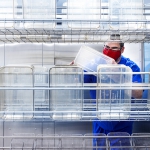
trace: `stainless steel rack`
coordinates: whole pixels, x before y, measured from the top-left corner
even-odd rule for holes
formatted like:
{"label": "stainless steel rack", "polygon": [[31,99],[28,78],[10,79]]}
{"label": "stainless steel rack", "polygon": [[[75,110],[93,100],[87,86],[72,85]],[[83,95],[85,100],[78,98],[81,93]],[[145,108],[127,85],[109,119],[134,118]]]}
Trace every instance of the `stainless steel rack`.
{"label": "stainless steel rack", "polygon": [[[6,43],[12,43],[16,42],[18,43],[22,42],[27,43],[41,42],[46,43],[84,43],[93,43],[91,42],[96,43],[105,42],[109,40],[111,34],[119,34],[121,35],[120,39],[124,42],[134,43],[139,42],[148,42],[150,37],[149,33],[150,29],[150,22],[148,19],[140,20],[116,20],[105,19],[93,20],[79,20],[71,19],[73,20],[65,19],[53,19],[45,20],[33,19],[35,20],[27,19],[15,19],[11,20],[7,19],[4,21],[5,20],[0,20],[0,22],[3,22],[4,26],[3,28],[0,28],[0,41]],[[93,27],[85,28],[71,28],[67,25],[72,23],[85,24],[96,24],[99,26],[96,28],[91,28]],[[124,24],[128,27],[123,28],[120,27],[114,28],[111,27],[111,24]],[[46,28],[44,26],[45,23],[54,24],[54,27]],[[38,24],[39,22],[42,26],[39,28],[33,26],[37,24]],[[31,24],[30,28],[25,27],[25,24]],[[7,24],[13,24],[13,26],[7,28]],[[135,28],[131,28],[129,27],[131,24],[135,25]],[[62,23],[62,25],[57,25],[58,21]],[[21,24],[21,27],[17,27],[18,24]],[[117,41],[117,37],[113,37],[116,39]]]}
{"label": "stainless steel rack", "polygon": [[[30,149],[34,150],[43,149],[56,149],[60,150],[65,149],[73,149],[71,150],[80,149],[85,149],[89,150],[94,149],[109,149],[113,148],[122,149],[126,148],[127,149],[141,149],[145,150],[150,148],[150,142],[149,144],[150,136],[150,135],[145,133],[140,133],[134,134],[130,136],[126,133],[121,132],[115,133],[116,132],[107,135],[103,134],[97,135],[89,134],[81,135],[83,134],[61,135],[35,135],[31,133],[13,134],[15,135],[9,136],[0,136],[0,140],[3,139],[7,140],[10,142],[6,145],[8,146],[0,147],[0,149],[23,149],[21,150]],[[93,138],[95,141],[95,145],[92,145]]]}
{"label": "stainless steel rack", "polygon": [[125,3],[124,5],[120,2],[110,0],[106,1],[102,0],[94,0],[91,4],[87,5],[87,1],[83,0],[81,6],[75,1],[71,0],[55,1],[41,1],[33,7],[32,5],[33,1],[29,1],[19,0],[20,1],[12,0],[14,1],[7,0],[6,2],[2,2],[2,8],[7,9],[0,12],[3,14],[3,18],[0,19],[0,42],[5,43],[28,43],[26,42],[33,43],[92,43],[96,43],[105,42],[109,40],[110,35],[115,34],[120,34],[122,41],[131,43],[142,42],[149,42],[150,38],[149,32],[150,30],[150,24],[149,15],[150,5],[144,5],[143,0],[135,1],[129,1],[129,3]]}
{"label": "stainless steel rack", "polygon": [[[55,87],[49,87],[49,75],[46,70],[45,73],[37,71],[33,73],[34,78],[34,82],[31,87],[17,86],[10,86],[8,87],[0,86],[0,91],[14,91],[14,96],[16,96],[16,91],[25,91],[30,90],[33,94],[33,110],[6,110],[7,107],[12,107],[11,103],[3,104],[0,108],[0,149],[20,149],[24,150],[30,149],[34,150],[43,149],[57,149],[64,150],[69,149],[73,150],[92,149],[109,149],[113,148],[122,149],[150,149],[150,134],[134,134],[130,136],[125,134],[121,135],[115,135],[71,134],[66,134],[69,130],[74,129],[76,125],[85,122],[84,127],[88,126],[86,122],[93,122],[93,120],[108,121],[150,121],[150,114],[149,97],[141,100],[134,100],[130,108],[130,110],[121,112],[119,110],[113,111],[108,111],[105,115],[95,109],[99,106],[90,99],[82,99],[82,110],[78,111],[65,111],[66,106],[64,103],[64,111],[54,111],[50,110],[49,95],[49,91],[58,90],[79,90],[83,91],[90,90],[101,90],[109,89],[109,85],[91,85],[85,84],[80,87],[72,87],[74,86],[64,87],[59,86]],[[78,9],[78,6],[70,5],[70,0],[57,1],[51,0],[45,0],[41,1],[33,0],[6,0],[0,2],[0,43],[27,43],[99,43],[108,41],[111,34],[120,34],[120,38],[123,42],[132,43],[150,42],[150,20],[149,15],[150,5],[143,5],[143,0],[132,0],[131,4],[132,8],[127,4],[122,3],[112,4],[114,0],[96,0],[99,5],[94,6],[84,7],[84,11],[80,12],[83,8]],[[119,86],[117,84],[110,88],[124,90],[125,89],[139,89],[150,90],[150,83],[135,84]],[[119,145],[113,146],[110,142],[119,138]],[[65,128],[60,128],[59,123],[62,122],[69,123]],[[81,0],[83,5],[92,0]],[[130,144],[124,146],[122,142],[127,140]],[[105,144],[102,146],[97,146],[101,140]],[[93,139],[96,139],[96,146],[93,145]],[[73,128],[70,128],[70,123],[74,123]],[[145,73],[143,71],[142,75],[149,74],[149,72]],[[36,5],[32,8],[32,2]],[[65,134],[59,134],[63,130]],[[135,2],[140,5],[134,6]],[[113,39],[119,40],[117,36]],[[90,12],[91,7],[94,11]],[[4,56],[6,51],[4,47]],[[108,5],[110,1],[112,5]],[[124,12],[120,15],[120,11]],[[43,54],[43,50],[39,55]],[[79,126],[80,129],[79,134],[82,130]],[[81,1],[77,3],[80,5]],[[71,0],[75,2],[77,0]],[[124,13],[126,10],[127,14]]]}
{"label": "stainless steel rack", "polygon": [[[42,121],[79,121],[79,122],[99,120],[126,121],[150,121],[150,102],[149,97],[150,83],[124,83],[123,86],[121,82],[117,84],[113,83],[83,83],[82,79],[83,73],[81,68],[69,66],[70,71],[73,71],[70,69],[78,69],[74,72],[65,72],[60,73],[59,69],[69,69],[65,66],[64,68],[58,67],[53,68],[59,70],[50,73],[43,71],[43,68],[38,71],[33,71],[33,74],[29,74],[34,80],[29,80],[32,81],[32,86],[24,86],[23,84],[25,80],[21,80],[21,77],[25,78],[28,74],[19,72],[15,72],[18,70],[11,71],[17,67],[11,66],[6,68],[11,68],[10,72],[2,72],[1,77],[7,77],[11,77],[9,81],[5,78],[6,84],[5,82],[0,86],[0,90],[3,91],[3,94],[1,98],[1,102],[0,121],[31,121],[36,122],[40,120]],[[89,99],[85,99],[83,93],[88,90],[95,90],[99,91],[104,90],[111,92],[110,90],[118,90],[119,88],[119,92],[127,90],[135,90],[142,89],[147,91],[147,98],[137,99],[133,99],[127,100],[122,97],[118,95],[117,100],[109,98],[99,98],[96,100]],[[31,91],[31,100],[26,104],[26,99],[16,94],[21,92],[25,94],[26,93],[22,91]],[[148,75],[149,77],[150,72],[142,72],[138,73],[132,72],[122,72],[122,75],[129,74],[127,75],[137,74]],[[106,75],[110,74],[117,75],[117,72],[101,72],[101,74]],[[50,76],[53,76],[52,80],[52,84],[48,84]],[[10,97],[4,96],[10,91],[14,91],[10,95]],[[97,74],[97,72],[86,72],[83,74]],[[103,111],[101,111],[101,107],[103,107]],[[73,84],[73,79],[76,79]],[[53,91],[53,94],[49,91]],[[40,92],[41,95],[37,94]],[[41,100],[39,103],[39,98]],[[21,66],[18,67],[21,68]]]}

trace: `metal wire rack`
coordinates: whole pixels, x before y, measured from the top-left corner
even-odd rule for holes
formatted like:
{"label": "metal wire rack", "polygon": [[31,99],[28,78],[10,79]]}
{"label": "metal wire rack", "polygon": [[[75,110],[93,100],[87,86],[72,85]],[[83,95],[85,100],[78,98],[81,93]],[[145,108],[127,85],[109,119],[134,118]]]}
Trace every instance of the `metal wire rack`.
{"label": "metal wire rack", "polygon": [[[105,42],[109,40],[110,40],[110,35],[115,34],[121,34],[120,39],[124,42],[148,42],[150,37],[149,33],[150,29],[149,27],[150,25],[150,21],[146,19],[147,20],[139,20],[141,21],[133,20],[112,20],[103,19],[97,20],[79,20],[59,19],[45,20],[33,19],[35,20],[23,19],[10,20],[6,19],[4,23],[4,27],[0,29],[0,41],[3,42],[8,43],[12,43],[16,42],[18,43],[23,42],[25,43],[30,42],[28,43],[36,42],[41,43],[39,42],[52,43],[66,43],[71,42],[80,43],[84,42],[91,43],[96,43]],[[80,28],[74,29],[67,27],[69,26],[57,25],[60,21],[63,24],[74,23],[87,24],[98,24],[99,26],[98,28],[94,29],[90,27],[86,29],[87,28]],[[109,26],[109,24],[114,24],[112,23],[121,24],[126,24],[127,26],[124,30],[119,27],[115,29],[114,29]],[[53,28],[45,28],[43,24],[48,23],[55,24],[56,26]],[[40,28],[35,28],[34,25],[38,23],[39,23],[39,21],[42,27]],[[142,25],[142,27],[138,28],[133,28],[127,27],[132,24],[138,27]],[[9,28],[5,27],[5,26],[10,23],[14,24],[13,27]],[[29,28],[24,27],[26,23],[29,23],[33,26]],[[15,26],[22,23],[22,27],[17,27]],[[114,40],[118,40],[118,38],[114,36]],[[0,20],[1,23],[5,20]]]}
{"label": "metal wire rack", "polygon": [[17,134],[17,133],[11,136],[0,136],[0,139],[4,139],[5,140],[10,141],[9,146],[1,146],[0,149],[23,149],[21,150],[30,149],[34,150],[43,149],[71,149],[73,150],[78,149],[89,149],[87,150],[96,149],[109,149],[113,148],[122,149],[139,149],[146,150],[150,148],[150,142],[149,144],[150,136],[148,133],[135,133],[131,135],[131,136],[124,132],[112,132],[107,135],[103,134],[96,135],[90,134],[80,135],[82,134],[64,135],[35,135],[31,133],[30,134],[26,133]]}
{"label": "metal wire rack", "polygon": [[[5,103],[1,104],[0,119],[0,120],[11,121],[16,121],[14,120],[21,121],[39,121],[39,120],[43,122],[46,121],[56,121],[54,120],[63,121],[90,121],[99,120],[126,121],[150,121],[150,117],[149,98],[135,99],[131,99],[131,103],[128,103],[130,109],[126,110],[125,107],[120,107],[120,105],[123,106],[118,102],[123,100],[121,99],[117,99],[117,103],[113,104],[113,99],[111,100],[110,98],[110,104],[106,106],[105,103],[102,106],[98,103],[94,103],[96,102],[92,99],[85,99],[83,98],[81,102],[77,99],[72,99],[73,102],[71,104],[68,102],[63,103],[63,100],[60,104],[56,102],[54,109],[55,110],[50,110],[51,104],[52,103],[46,103],[43,105],[36,103],[35,99],[34,98],[34,103],[36,106],[34,110],[33,111],[25,110],[20,110],[21,104],[16,102],[17,101],[12,101],[14,104]],[[63,89],[63,91],[68,90],[70,91],[75,90],[73,91],[80,90],[107,90],[109,87],[109,85],[105,85],[101,87],[96,87],[95,88],[96,84],[91,85],[91,84],[86,85],[88,86],[80,87],[26,87],[0,87],[0,90],[20,90],[24,91],[28,90],[35,91],[35,90],[42,91],[47,90],[45,91],[56,90],[58,91]],[[135,83],[135,85],[133,84],[131,89],[138,89],[149,90],[149,84],[145,83]],[[122,86],[120,90],[128,89],[129,91],[129,85],[125,85],[124,87]],[[15,104],[15,110],[7,110],[7,108],[9,108],[13,109],[14,108],[13,104],[14,106]],[[118,86],[114,86],[113,89],[117,89],[118,91]],[[103,110],[106,108],[107,111],[101,111],[101,106]],[[72,110],[73,107],[77,108]],[[81,105],[83,107],[78,107]],[[19,103],[19,98],[18,101]]]}
{"label": "metal wire rack", "polygon": [[[0,120],[13,121],[17,120],[20,121],[40,121],[53,121],[57,120],[62,121],[82,121],[105,120],[113,120],[111,121],[120,120],[120,121],[125,120],[129,121],[133,120],[137,121],[142,120],[150,120],[150,106],[149,95],[150,83],[133,83],[130,81],[133,74],[137,74],[146,75],[150,76],[150,72],[130,72],[130,70],[126,71],[124,66],[119,66],[113,67],[109,65],[107,67],[100,67],[101,72],[84,72],[80,67],[74,66],[61,66],[53,67],[48,71],[46,68],[42,67],[16,66],[12,65],[10,66],[6,66],[1,68],[0,77],[0,93],[1,97],[0,110]],[[131,99],[131,90],[139,90],[141,89],[148,92],[146,98],[138,99]],[[83,75],[87,74],[93,74],[98,75],[99,79],[97,83],[83,83]],[[96,99],[88,99],[84,97],[84,92],[88,90],[94,90],[98,92]],[[117,83],[114,83],[113,80],[109,80],[108,75],[114,75],[110,78],[117,77]],[[114,72],[114,69],[121,69],[120,72]]]}
{"label": "metal wire rack", "polygon": [[[9,43],[19,42],[28,43],[40,42],[47,43],[96,43],[105,42],[110,40],[110,35],[115,34],[120,34],[120,40],[131,43],[132,42],[149,42],[150,38],[149,32],[150,28],[149,12],[150,8],[149,5],[144,5],[142,0],[134,1],[136,0],[128,0],[127,4],[120,0],[116,1],[108,0],[109,1],[100,0],[88,1],[83,0],[81,4],[80,4],[73,0],[60,0],[55,2],[53,1],[42,0],[38,2],[33,6],[34,1],[14,0],[12,1],[8,0],[1,3],[2,10],[0,13],[0,42]],[[114,39],[118,40],[117,37]]]}

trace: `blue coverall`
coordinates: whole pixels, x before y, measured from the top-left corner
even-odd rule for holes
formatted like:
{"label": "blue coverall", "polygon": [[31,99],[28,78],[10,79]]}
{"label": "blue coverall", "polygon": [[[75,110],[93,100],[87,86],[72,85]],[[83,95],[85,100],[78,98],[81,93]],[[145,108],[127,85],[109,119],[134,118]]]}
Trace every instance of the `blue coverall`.
{"label": "blue coverall", "polygon": [[[132,132],[132,129],[133,121],[93,121],[93,134],[97,135],[99,133],[103,133],[107,135],[108,133],[113,132],[126,132],[130,134],[131,136]],[[132,70],[134,72],[140,72],[140,69],[137,65],[137,64],[130,60],[130,59],[123,56],[121,56],[121,59],[119,63],[117,64],[124,64],[125,66],[129,66]],[[97,81],[97,77],[93,75],[84,75],[84,82],[87,83],[96,83]],[[132,76],[132,82],[136,82],[141,83],[142,81],[141,75],[140,74],[136,74]],[[96,90],[90,90],[90,95],[92,99],[96,99]],[[93,143],[95,146],[96,139],[93,139]]]}

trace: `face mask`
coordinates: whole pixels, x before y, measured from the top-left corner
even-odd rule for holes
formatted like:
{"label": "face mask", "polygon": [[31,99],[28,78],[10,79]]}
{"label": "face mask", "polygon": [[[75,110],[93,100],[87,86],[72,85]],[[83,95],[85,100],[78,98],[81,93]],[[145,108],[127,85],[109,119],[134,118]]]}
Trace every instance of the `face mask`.
{"label": "face mask", "polygon": [[117,61],[117,60],[121,55],[121,50],[113,50],[105,48],[103,50],[103,54],[104,54],[112,58],[116,61]]}

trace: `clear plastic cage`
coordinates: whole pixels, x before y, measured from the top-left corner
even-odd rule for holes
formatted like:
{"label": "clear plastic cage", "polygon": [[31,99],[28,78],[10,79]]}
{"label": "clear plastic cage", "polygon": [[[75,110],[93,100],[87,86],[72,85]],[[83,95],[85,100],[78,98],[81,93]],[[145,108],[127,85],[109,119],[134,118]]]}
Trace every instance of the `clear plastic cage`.
{"label": "clear plastic cage", "polygon": [[[49,70],[44,66],[35,66],[33,67],[34,75],[34,87],[40,88],[44,87],[45,88],[47,87],[48,89],[49,85]],[[35,110],[49,110],[49,90],[44,90],[40,89],[38,90],[34,90],[34,100]]]}
{"label": "clear plastic cage", "polygon": [[97,51],[94,49],[87,46],[81,46],[81,47],[79,51],[76,56],[75,61],[74,59],[75,64],[79,65],[80,66],[85,70],[88,71],[97,72],[97,66],[101,64],[112,64],[114,60],[111,58],[107,56],[102,53]]}
{"label": "clear plastic cage", "polygon": [[[128,111],[130,111],[131,107],[131,88],[130,88],[132,85],[132,70],[128,66],[120,65],[99,65],[98,68],[97,82],[97,86],[103,88],[99,90],[97,90],[97,109],[99,112],[98,118],[108,119],[119,118],[117,119],[123,118],[125,119],[129,117],[129,115]],[[127,87],[128,85],[128,90],[127,88],[123,88],[125,84]]]}
{"label": "clear plastic cage", "polygon": [[[83,71],[81,68],[74,66],[57,66],[50,69],[50,87],[55,89],[50,90],[50,110],[53,111],[58,111],[55,115],[55,112],[52,117],[54,119],[78,119],[82,116],[78,113],[75,112],[82,111],[83,99],[83,91],[78,89],[74,89],[74,88],[83,86]],[[67,88],[73,88],[71,89],[64,89]],[[60,114],[57,113],[60,112]],[[65,114],[62,113],[65,112]]]}
{"label": "clear plastic cage", "polygon": [[[4,87],[5,88],[11,88],[13,89],[8,89],[0,90],[1,108],[2,111],[32,111],[34,110],[34,102],[33,98],[34,92],[33,90],[27,89],[33,87],[33,70],[32,66],[10,65],[11,66],[6,66],[1,68],[0,71],[0,86]],[[20,112],[20,116],[19,113],[15,115],[14,114],[15,118],[22,116],[22,113]],[[6,116],[9,117],[9,115]]]}

